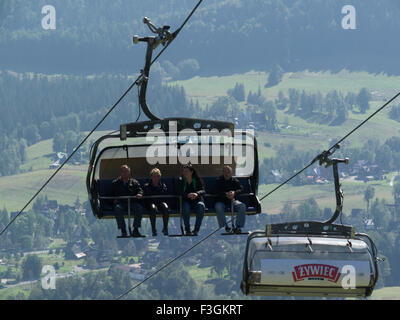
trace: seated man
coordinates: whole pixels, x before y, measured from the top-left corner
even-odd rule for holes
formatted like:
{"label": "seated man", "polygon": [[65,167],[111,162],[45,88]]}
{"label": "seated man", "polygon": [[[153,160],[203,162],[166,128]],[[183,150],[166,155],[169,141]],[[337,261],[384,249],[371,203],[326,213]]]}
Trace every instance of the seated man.
{"label": "seated man", "polygon": [[[163,216],[163,228],[162,232],[166,237],[168,234],[168,225],[169,217],[168,206],[162,199],[152,198],[150,199],[146,199],[145,202],[146,207],[150,210],[150,219],[152,228],[152,232],[153,236],[157,236],[156,223],[156,215],[161,212]],[[144,189],[144,194],[147,198],[147,196],[158,196],[167,194],[167,188],[165,184],[161,182],[161,171],[158,169],[153,169],[150,173],[151,179],[150,183],[145,184]]]}
{"label": "seated man", "polygon": [[238,179],[232,177],[233,172],[231,166],[225,166],[223,169],[223,175],[218,178],[216,184],[216,192],[217,196],[215,207],[218,223],[220,228],[225,227],[226,232],[231,232],[230,228],[227,224],[225,214],[225,208],[227,207],[231,208],[232,201],[234,211],[238,213],[235,226],[233,232],[238,234],[242,232],[241,229],[245,226],[246,212],[246,205],[239,201],[235,199],[235,195],[236,196],[243,192],[243,188]]}
{"label": "seated man", "polygon": [[[129,200],[131,204],[131,214],[133,211],[134,221],[133,225],[134,229],[131,236],[136,237],[142,237],[139,230],[141,223],[143,208],[140,202],[143,196],[143,192],[139,183],[139,182],[131,177],[131,171],[128,165],[123,165],[120,169],[120,177],[113,181],[110,188],[110,197],[130,196],[134,196],[138,199],[133,199]],[[118,226],[122,233],[122,237],[127,237],[126,226],[124,216],[128,209],[128,200],[124,199],[113,199],[114,209],[114,213]]]}

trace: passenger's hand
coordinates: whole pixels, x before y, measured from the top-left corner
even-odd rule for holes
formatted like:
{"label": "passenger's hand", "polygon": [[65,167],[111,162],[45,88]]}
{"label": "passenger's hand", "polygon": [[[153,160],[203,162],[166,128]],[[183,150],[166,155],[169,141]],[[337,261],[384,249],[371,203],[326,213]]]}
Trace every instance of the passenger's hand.
{"label": "passenger's hand", "polygon": [[196,193],[190,193],[188,196],[189,199],[194,200],[198,197],[198,194]]}
{"label": "passenger's hand", "polygon": [[233,191],[228,192],[226,193],[226,197],[230,200],[233,200],[235,196],[235,192]]}
{"label": "passenger's hand", "polygon": [[142,200],[143,196],[142,194],[138,194],[137,193],[136,198],[140,200],[141,198]]}

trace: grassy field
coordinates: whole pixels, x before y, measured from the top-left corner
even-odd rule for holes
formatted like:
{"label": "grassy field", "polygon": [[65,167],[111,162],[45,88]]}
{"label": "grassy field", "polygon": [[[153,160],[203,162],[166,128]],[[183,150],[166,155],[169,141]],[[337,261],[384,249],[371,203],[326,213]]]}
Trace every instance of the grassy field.
{"label": "grassy field", "polygon": [[25,299],[29,296],[31,289],[31,285],[25,285],[23,286],[18,286],[6,289],[0,290],[0,300],[9,300],[9,297],[14,297],[18,294],[22,294],[25,298]]}
{"label": "grassy field", "polygon": [[211,267],[203,268],[199,268],[196,266],[192,266],[187,268],[187,270],[192,278],[197,281],[205,281],[207,280],[210,273]]}
{"label": "grassy field", "polygon": [[263,95],[269,99],[277,97],[279,91],[287,92],[290,88],[312,92],[317,92],[326,93],[332,90],[342,91],[343,93],[359,91],[363,87],[370,89],[374,95],[386,97],[395,93],[396,89],[400,88],[400,77],[388,76],[384,74],[375,75],[364,72],[349,72],[345,70],[334,74],[330,72],[311,72],[307,71],[285,74],[281,83],[274,87],[266,89],[264,86],[267,82],[268,74],[264,72],[251,71],[244,74],[236,74],[228,76],[216,77],[197,77],[188,80],[172,82],[171,85],[180,85],[184,87],[190,98],[199,99],[199,103],[209,103],[214,101],[216,97],[226,95],[227,90],[233,88],[236,83],[244,83],[247,93],[250,91],[257,92],[259,87]]}
{"label": "grassy field", "polygon": [[[305,200],[313,197],[321,208],[330,208],[334,211],[336,206],[333,183],[325,185],[309,185],[296,187],[292,186],[285,186],[280,189],[262,202],[263,211],[269,214],[275,214],[280,213],[285,204],[288,203],[295,207]],[[342,188],[345,194],[344,207],[344,213],[350,213],[353,208],[366,208],[366,203],[363,197],[365,189],[370,185],[375,188],[375,196],[381,199],[386,199],[389,203],[393,202],[392,188],[390,185],[390,181],[384,180],[385,181],[363,183],[365,182],[342,182]],[[278,185],[262,185],[259,190],[259,194],[261,195],[265,194],[274,189]]]}
{"label": "grassy field", "polygon": [[[280,91],[287,93],[290,88],[312,92],[326,93],[335,89],[345,94],[349,92],[357,92],[364,87],[368,88],[373,95],[374,100],[368,113],[372,113],[379,107],[400,88],[400,77],[388,76],[384,74],[375,75],[364,72],[349,72],[345,70],[335,74],[328,72],[311,72],[307,71],[285,74],[281,83],[274,87],[266,89],[263,84],[267,83],[268,73],[252,71],[244,74],[237,74],[229,76],[201,78],[197,77],[188,80],[173,82],[172,85],[180,85],[184,87],[189,98],[198,99],[201,105],[210,104],[219,97],[226,95],[227,90],[234,87],[236,83],[244,83],[247,95],[249,91],[257,92],[259,87],[264,96],[268,99],[275,99]],[[365,119],[367,115],[350,113],[347,121],[339,127],[323,125],[312,123],[282,111],[278,110],[277,119],[282,128],[280,134],[264,133],[259,135],[260,157],[275,155],[274,145],[294,143],[297,147],[309,150],[327,148],[331,139],[343,136]],[[388,118],[389,107],[374,118],[364,127],[354,134],[349,141],[352,146],[359,146],[372,137],[383,140],[400,133],[399,123]],[[271,143],[273,147],[268,149],[263,147],[264,142]],[[282,123],[288,124],[290,128],[283,128]],[[371,132],[375,133],[371,137]],[[399,102],[393,104],[400,104]]]}
{"label": "grassy field", "polygon": [[[52,149],[52,139],[42,141],[27,148],[27,161],[20,167],[25,173],[12,176],[0,177],[0,208],[6,207],[8,211],[19,211],[22,207],[48,179],[55,171],[55,169],[49,169],[54,153]],[[64,204],[68,204],[72,205],[78,197],[85,202],[87,195],[85,181],[87,170],[87,165],[66,165],[54,179],[47,185],[41,194],[47,195],[49,199],[56,200]],[[99,131],[94,133],[90,140],[92,142],[108,132]]]}
{"label": "grassy field", "polygon": [[[18,175],[0,178],[0,208],[6,207],[8,211],[18,211],[37,191],[54,172],[54,170],[40,170]],[[86,167],[83,166],[79,167],[68,167],[62,170],[59,175],[54,178],[43,191],[42,195],[47,195],[49,199],[55,200],[65,204],[73,204],[78,197],[82,200],[87,199],[87,194],[85,184]]]}

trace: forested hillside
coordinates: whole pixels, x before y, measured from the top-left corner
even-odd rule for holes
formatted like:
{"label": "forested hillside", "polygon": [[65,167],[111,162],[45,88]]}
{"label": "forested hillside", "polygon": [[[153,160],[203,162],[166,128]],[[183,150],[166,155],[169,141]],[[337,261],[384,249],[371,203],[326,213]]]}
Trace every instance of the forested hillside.
{"label": "forested hillside", "polygon": [[[13,174],[19,172],[19,167],[25,159],[25,148],[41,140],[54,138],[55,143],[62,141],[67,144],[66,149],[60,148],[54,151],[64,151],[70,154],[80,140],[79,133],[83,131],[90,131],[134,80],[126,77],[109,75],[96,77],[70,76],[44,76],[3,72],[0,76],[0,176]],[[149,101],[155,113],[164,116],[186,115],[192,115],[194,107],[187,98],[183,88],[177,87],[163,86],[155,74],[149,93]],[[138,113],[136,88],[134,89],[104,123],[99,130],[115,130],[119,128],[122,118],[128,123],[136,120]]]}
{"label": "forested hillside", "polygon": [[[176,64],[187,59],[196,59],[200,67],[199,74],[217,74],[247,71],[251,69],[266,70],[278,64],[286,71],[309,69],[316,70],[339,70],[343,68],[375,72],[398,73],[400,69],[397,59],[400,44],[396,39],[400,25],[399,19],[400,3],[396,0],[355,0],[350,3],[356,8],[357,30],[346,30],[342,29],[342,7],[349,4],[346,0],[231,0],[206,0],[173,46],[163,58]],[[197,1],[191,0],[148,1],[66,0],[39,1],[7,0],[0,3],[0,68],[51,73],[57,72],[78,73],[105,71],[129,73],[136,71],[141,64],[144,51],[143,47],[133,49],[132,34],[149,34],[140,20],[147,15],[158,25],[169,24],[174,29],[181,23]],[[41,28],[42,6],[52,4],[57,10],[57,29],[45,31]]]}

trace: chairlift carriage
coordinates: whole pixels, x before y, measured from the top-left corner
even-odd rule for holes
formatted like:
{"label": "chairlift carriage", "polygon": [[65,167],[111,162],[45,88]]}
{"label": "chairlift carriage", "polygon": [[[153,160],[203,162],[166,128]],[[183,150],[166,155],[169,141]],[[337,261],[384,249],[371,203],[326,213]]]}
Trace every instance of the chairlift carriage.
{"label": "chairlift carriage", "polygon": [[[246,214],[251,215],[261,213],[261,206],[257,197],[258,183],[258,156],[256,139],[251,131],[235,131],[234,124],[228,122],[186,118],[160,119],[152,114],[146,103],[146,93],[152,58],[153,50],[161,44],[165,45],[175,36],[169,33],[169,27],[157,28],[145,17],[144,22],[158,36],[142,38],[134,36],[134,43],[147,42],[146,64],[139,81],[140,88],[139,99],[139,106],[150,120],[142,122],[137,122],[121,125],[119,132],[103,136],[92,145],[90,156],[90,161],[87,177],[87,189],[92,210],[95,216],[100,219],[109,219],[114,218],[112,200],[108,196],[108,190],[113,179],[118,176],[120,167],[125,164],[130,166],[133,177],[138,180],[141,185],[149,181],[149,172],[156,167],[160,169],[163,175],[162,180],[167,186],[169,194],[162,197],[168,205],[171,217],[182,217],[182,200],[177,191],[177,180],[181,175],[183,165],[190,162],[195,167],[204,181],[206,193],[204,197],[206,207],[205,216],[216,216],[214,208],[214,189],[217,177],[221,176],[223,167],[228,164],[232,167],[234,174],[240,181],[244,189],[244,193],[237,198],[247,206]],[[128,211],[125,216],[130,220],[131,214],[129,197],[119,197],[128,202]],[[226,208],[226,215],[233,215],[233,210]],[[149,218],[149,213],[145,210],[142,218]],[[181,235],[183,235],[182,218],[181,220]]]}
{"label": "chairlift carriage", "polygon": [[328,159],[329,154],[324,154],[319,163],[333,166],[337,210],[330,219],[324,222],[312,221],[291,222],[267,225],[265,231],[254,232],[248,237],[243,270],[243,279],[241,285],[242,292],[247,295],[260,296],[311,296],[334,297],[366,297],[371,295],[378,278],[377,255],[377,250],[372,240],[365,234],[357,234],[352,226],[334,223],[342,213],[343,203],[343,193],[340,187],[338,169],[338,163],[348,163],[348,159]]}

